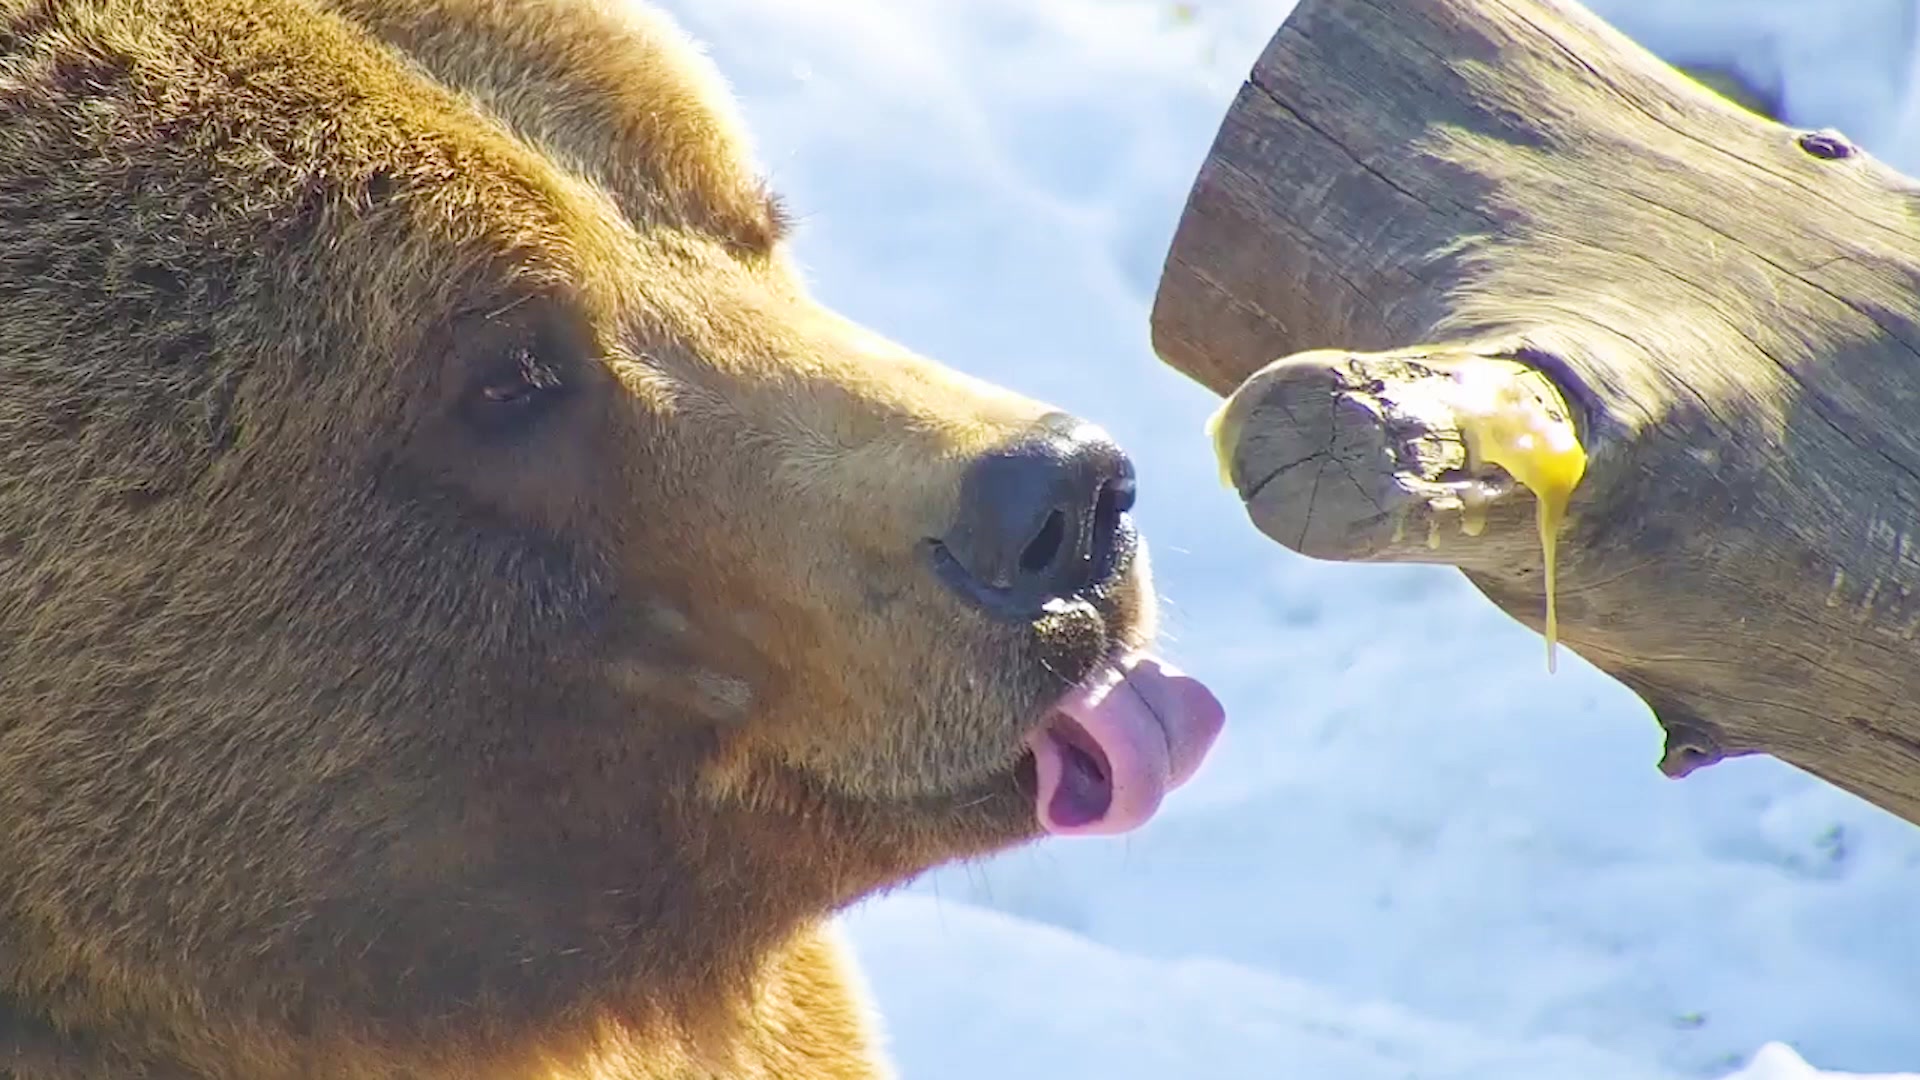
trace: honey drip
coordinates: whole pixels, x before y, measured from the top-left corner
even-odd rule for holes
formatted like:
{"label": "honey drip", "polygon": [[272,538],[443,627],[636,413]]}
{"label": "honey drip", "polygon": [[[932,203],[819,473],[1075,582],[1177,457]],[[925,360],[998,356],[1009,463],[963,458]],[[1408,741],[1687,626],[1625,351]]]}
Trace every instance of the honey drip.
{"label": "honey drip", "polygon": [[1478,488],[1470,488],[1461,494],[1461,529],[1464,534],[1475,537],[1480,536],[1484,531],[1486,523],[1487,498]]}
{"label": "honey drip", "polygon": [[1221,483],[1229,490],[1237,490],[1232,475],[1232,457],[1237,431],[1226,429],[1224,422],[1233,399],[1229,397],[1222,405],[1209,416],[1205,424],[1206,433],[1215,453]]}
{"label": "honey drip", "polygon": [[[1509,364],[1471,360],[1458,370],[1458,387],[1449,399],[1473,463],[1498,465],[1534,494],[1544,570],[1545,625],[1548,671],[1554,671],[1557,645],[1556,566],[1556,537],[1572,493],[1584,475],[1587,457],[1569,417],[1528,390]],[[1464,501],[1463,529],[1476,536],[1484,522],[1484,504],[1472,498]]]}

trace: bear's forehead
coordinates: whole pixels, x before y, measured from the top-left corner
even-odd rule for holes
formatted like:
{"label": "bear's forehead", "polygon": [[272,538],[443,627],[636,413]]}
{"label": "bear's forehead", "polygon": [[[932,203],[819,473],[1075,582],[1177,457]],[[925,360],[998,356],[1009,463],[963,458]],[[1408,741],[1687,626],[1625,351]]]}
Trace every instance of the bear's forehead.
{"label": "bear's forehead", "polygon": [[[482,26],[447,44],[416,40],[394,27],[359,21],[355,0],[340,0],[338,17],[316,15],[310,6],[277,0],[193,0],[139,5],[137,14],[110,1],[46,7],[55,14],[0,35],[0,113],[37,113],[50,140],[71,139],[64,152],[0,162],[0,167],[138,169],[143,185],[228,200],[225,209],[272,208],[281,197],[417,200],[422,223],[502,250],[555,253],[611,231],[664,229],[771,246],[780,233],[771,202],[752,170],[724,89],[671,27],[640,18],[611,49],[645,78],[613,90],[617,70],[601,71],[556,29],[554,41],[491,39]],[[512,81],[541,50],[545,64],[576,65],[610,89],[598,98],[576,95],[580,82]],[[359,5],[391,16],[412,4]]]}
{"label": "bear's forehead", "polygon": [[[665,398],[684,380],[737,364],[752,369],[791,351],[785,320],[750,316],[760,304],[787,314],[798,280],[776,250],[763,199],[728,134],[726,112],[699,113],[719,86],[663,66],[659,84],[694,96],[668,102],[657,128],[622,126],[611,113],[586,126],[540,127],[582,111],[558,98],[499,93],[516,59],[482,34],[447,56],[387,40],[393,29],[317,13],[314,4],[352,0],[68,0],[0,25],[0,264],[27,267],[0,332],[10,369],[34,362],[96,394],[131,378],[163,388],[184,369],[210,385],[238,385],[239,374],[339,397],[327,411],[272,404],[269,414],[353,445],[423,417],[469,373],[450,344],[470,319],[537,296],[647,396]],[[644,34],[605,54],[658,67]],[[119,356],[112,380],[56,357]],[[619,5],[553,0],[553,10],[588,12]],[[638,115],[645,101],[608,99],[599,104]]]}

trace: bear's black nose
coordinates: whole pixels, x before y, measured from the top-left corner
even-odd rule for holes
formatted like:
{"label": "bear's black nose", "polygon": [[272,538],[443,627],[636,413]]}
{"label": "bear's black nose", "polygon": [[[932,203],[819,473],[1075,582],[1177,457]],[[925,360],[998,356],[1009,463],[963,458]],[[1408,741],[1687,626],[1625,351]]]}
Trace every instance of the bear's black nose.
{"label": "bear's black nose", "polygon": [[950,530],[932,544],[935,568],[945,583],[967,601],[1000,618],[1032,619],[1044,611],[1049,601],[1081,595],[1107,582],[1122,568],[1136,541],[1126,514],[1135,501],[1135,473],[1131,460],[1103,431],[1071,416],[1055,412],[1043,418],[1027,436],[976,461],[963,478],[957,515]]}

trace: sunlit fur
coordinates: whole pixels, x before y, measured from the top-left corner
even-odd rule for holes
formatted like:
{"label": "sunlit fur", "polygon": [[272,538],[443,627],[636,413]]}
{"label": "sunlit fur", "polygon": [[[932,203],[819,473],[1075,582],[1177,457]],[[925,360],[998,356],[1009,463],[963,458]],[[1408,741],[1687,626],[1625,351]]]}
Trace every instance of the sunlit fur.
{"label": "sunlit fur", "polygon": [[[919,547],[950,524],[961,469],[1041,416],[1042,406],[928,363],[812,304],[780,250],[782,229],[715,75],[662,18],[618,0],[0,0],[0,1063],[21,1078],[849,1078],[879,1075],[861,1009],[822,923],[837,907],[938,864],[1029,839],[1034,828],[1020,738],[1064,686],[1148,632],[1144,568],[1106,596],[1033,627],[990,623],[942,592]],[[490,372],[522,353],[551,364],[567,391],[528,423],[493,429],[472,420]]]}

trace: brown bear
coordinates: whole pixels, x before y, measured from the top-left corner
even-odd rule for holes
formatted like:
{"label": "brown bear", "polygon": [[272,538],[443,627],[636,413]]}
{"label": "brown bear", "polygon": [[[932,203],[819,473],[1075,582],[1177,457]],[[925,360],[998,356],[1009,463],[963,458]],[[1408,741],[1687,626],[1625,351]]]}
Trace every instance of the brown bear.
{"label": "brown bear", "polygon": [[1137,826],[1199,763],[1222,719],[1205,689],[1150,657],[1151,586],[1130,519],[1132,465],[1097,428],[920,359],[812,303],[783,249],[784,215],[754,171],[720,83],[670,24],[624,0],[0,0],[0,1074],[15,1078],[848,1078],[886,1075],[828,928],[837,909],[935,866],[1054,833],[1114,832]]}

